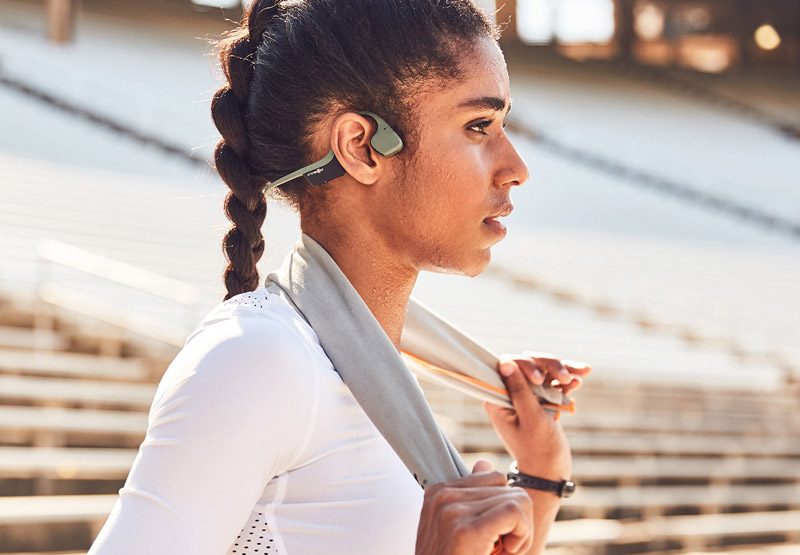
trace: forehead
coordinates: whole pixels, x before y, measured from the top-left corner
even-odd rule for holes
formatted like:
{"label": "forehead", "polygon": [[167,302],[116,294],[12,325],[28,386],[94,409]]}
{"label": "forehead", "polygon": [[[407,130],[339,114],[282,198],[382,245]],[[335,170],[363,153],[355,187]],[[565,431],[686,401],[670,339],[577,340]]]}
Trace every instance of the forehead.
{"label": "forehead", "polygon": [[487,107],[474,102],[470,107],[459,108],[460,104],[483,98],[496,98],[503,99],[504,105],[499,104],[491,108],[504,111],[510,103],[509,78],[506,63],[501,50],[494,41],[487,37],[475,43],[473,47],[460,53],[461,80],[449,81],[421,95],[418,109],[429,117],[434,116],[452,118],[460,110],[466,110]]}

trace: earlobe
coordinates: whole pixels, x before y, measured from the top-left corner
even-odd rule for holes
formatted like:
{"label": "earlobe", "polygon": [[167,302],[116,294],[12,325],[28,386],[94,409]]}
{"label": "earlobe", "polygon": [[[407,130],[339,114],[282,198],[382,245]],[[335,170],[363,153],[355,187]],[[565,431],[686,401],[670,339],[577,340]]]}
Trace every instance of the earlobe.
{"label": "earlobe", "polygon": [[366,185],[372,185],[377,181],[383,168],[383,163],[379,160],[380,156],[371,145],[370,140],[377,129],[377,124],[369,117],[352,112],[349,112],[338,117],[334,122],[331,137],[331,147],[337,159],[346,172],[357,181]]}

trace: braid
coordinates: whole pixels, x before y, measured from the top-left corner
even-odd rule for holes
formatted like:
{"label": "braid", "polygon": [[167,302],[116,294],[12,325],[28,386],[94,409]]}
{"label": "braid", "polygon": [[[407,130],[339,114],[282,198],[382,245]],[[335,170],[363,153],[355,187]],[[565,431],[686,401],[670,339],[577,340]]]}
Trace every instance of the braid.
{"label": "braid", "polygon": [[266,180],[252,169],[249,158],[249,142],[246,124],[250,87],[257,48],[268,25],[277,11],[279,0],[257,0],[244,12],[240,26],[222,40],[219,58],[227,83],[215,93],[211,106],[212,118],[222,137],[216,146],[214,154],[216,169],[230,190],[225,198],[224,211],[233,225],[222,241],[224,252],[228,265],[224,272],[224,281],[227,291],[225,300],[243,292],[251,291],[257,288],[259,279],[256,264],[263,254],[265,245],[261,227],[266,217],[267,203],[263,190]]}

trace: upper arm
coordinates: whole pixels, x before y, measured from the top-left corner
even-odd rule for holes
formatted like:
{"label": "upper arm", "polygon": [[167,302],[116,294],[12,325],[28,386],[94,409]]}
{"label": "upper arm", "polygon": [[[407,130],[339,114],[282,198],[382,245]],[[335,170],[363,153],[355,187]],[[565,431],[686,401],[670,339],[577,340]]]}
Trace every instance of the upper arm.
{"label": "upper arm", "polygon": [[166,372],[153,401],[147,432],[112,514],[92,547],[92,555],[148,553],[154,555],[183,552],[196,555],[225,553],[261,495],[268,480],[290,468],[303,451],[314,422],[315,397],[319,386],[309,348],[288,325],[270,318],[245,318],[218,322],[196,337],[180,352]]}

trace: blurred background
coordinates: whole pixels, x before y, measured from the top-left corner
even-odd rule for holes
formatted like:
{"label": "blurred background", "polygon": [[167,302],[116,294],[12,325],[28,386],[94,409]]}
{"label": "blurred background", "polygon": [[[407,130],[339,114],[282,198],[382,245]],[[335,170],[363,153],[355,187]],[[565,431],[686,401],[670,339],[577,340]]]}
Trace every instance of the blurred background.
{"label": "blurred background", "polygon": [[[509,67],[514,105],[507,130],[531,169],[531,180],[511,193],[516,207],[489,269],[477,278],[422,273],[414,295],[498,353],[532,350],[592,363],[594,372],[576,395],[577,413],[561,418],[572,443],[577,494],[565,502],[551,534],[549,553],[800,553],[800,61],[800,2],[787,0],[497,0],[480,0],[482,7],[506,25],[502,43]],[[230,224],[221,210],[227,189],[209,164],[218,135],[210,117],[210,99],[222,81],[209,43],[239,20],[242,6],[235,0],[0,0],[0,553],[85,553],[111,510],[145,433],[156,384],[194,326],[224,297],[222,239]],[[423,385],[438,420],[468,461],[489,457],[502,470],[511,462],[478,402],[430,384]],[[280,263],[299,235],[298,219],[283,206],[271,203],[264,228],[267,247],[260,266],[262,278]]]}

